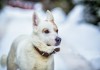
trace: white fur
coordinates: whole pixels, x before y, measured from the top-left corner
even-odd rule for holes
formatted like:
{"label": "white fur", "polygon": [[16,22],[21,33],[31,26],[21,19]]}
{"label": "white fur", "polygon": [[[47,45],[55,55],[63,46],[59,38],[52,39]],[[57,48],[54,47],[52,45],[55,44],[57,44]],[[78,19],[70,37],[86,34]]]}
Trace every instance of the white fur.
{"label": "white fur", "polygon": [[[51,11],[47,11],[47,19],[45,21],[40,19],[36,13],[34,14],[36,14],[35,17],[39,19],[35,19],[32,21],[35,21],[33,24],[34,30],[37,34],[38,33],[40,39],[44,42],[51,45],[55,45],[56,42],[55,39],[58,35],[54,30],[55,29],[57,29],[56,25],[55,25],[51,22],[54,21],[53,15],[49,12]],[[45,27],[47,29],[51,32],[48,34],[42,33],[42,31]],[[34,23],[36,24],[35,26]]]}
{"label": "white fur", "polygon": [[39,43],[38,42],[34,44],[34,40],[36,39],[31,39],[34,37],[30,37],[26,36],[24,37],[23,35],[20,39],[22,40],[18,41],[20,40],[15,41],[17,42],[15,43],[20,42],[19,44],[21,45],[17,46],[16,56],[17,54],[15,61],[17,65],[18,65],[21,70],[35,70],[35,67],[38,68],[36,70],[49,70],[48,67],[53,65],[50,64],[50,62],[53,62],[53,56],[52,56],[49,58],[40,57],[42,56],[36,52],[38,51],[35,50],[33,45],[37,44],[35,45],[40,44],[40,46],[37,46],[42,48],[40,49],[44,48],[47,50],[44,49],[43,52],[44,51],[48,52],[48,53],[53,51],[52,47],[51,49],[49,48],[46,48],[47,47],[47,46],[44,45]]}
{"label": "white fur", "polygon": [[[54,31],[54,28],[58,29],[57,28],[54,24],[54,23],[51,22],[51,18],[53,21],[54,19],[51,13],[49,12],[51,11],[47,11],[47,16],[48,18],[46,19],[47,21],[40,20],[36,13],[34,13],[33,20],[34,21],[33,24],[34,30],[32,34],[32,35],[29,36],[25,35],[19,37],[13,42],[12,46],[8,55],[8,66],[7,64],[8,70],[18,70],[16,69],[25,70],[52,70],[54,69],[53,62],[53,55],[52,55],[47,58],[43,56],[42,56],[38,53],[34,47],[34,46],[38,48],[41,52],[42,51],[49,53],[53,52],[54,48],[53,46],[54,46],[56,42],[55,43],[55,39],[58,35],[57,32]],[[51,32],[48,34],[46,34],[41,31],[45,28],[46,28]],[[47,44],[49,44],[52,46],[47,46]]]}

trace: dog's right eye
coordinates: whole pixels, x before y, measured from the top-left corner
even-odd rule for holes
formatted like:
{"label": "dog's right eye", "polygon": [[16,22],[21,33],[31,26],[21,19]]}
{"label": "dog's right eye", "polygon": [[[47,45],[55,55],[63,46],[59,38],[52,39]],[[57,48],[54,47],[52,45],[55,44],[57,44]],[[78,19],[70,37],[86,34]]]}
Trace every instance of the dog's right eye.
{"label": "dog's right eye", "polygon": [[41,31],[46,34],[50,33],[50,31],[46,28],[45,28]]}
{"label": "dog's right eye", "polygon": [[44,30],[44,33],[48,34],[49,32],[49,30]]}

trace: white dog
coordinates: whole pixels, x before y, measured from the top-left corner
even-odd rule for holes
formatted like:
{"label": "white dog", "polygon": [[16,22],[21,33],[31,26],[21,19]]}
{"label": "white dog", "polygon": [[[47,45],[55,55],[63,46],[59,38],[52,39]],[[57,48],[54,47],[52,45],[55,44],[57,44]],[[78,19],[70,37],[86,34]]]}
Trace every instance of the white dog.
{"label": "white dog", "polygon": [[34,13],[33,18],[33,27],[34,29],[32,35],[28,36],[23,35],[23,36],[18,37],[13,43],[11,47],[10,51],[7,58],[7,70],[18,70],[16,69],[23,70],[54,70],[53,56],[52,54],[59,51],[61,49],[52,47],[54,46],[58,46],[60,44],[61,40],[60,36],[59,38],[58,35],[58,29],[54,21],[53,15],[52,15],[50,11],[47,11],[47,19],[45,20],[40,20],[40,18],[36,15],[38,14]]}

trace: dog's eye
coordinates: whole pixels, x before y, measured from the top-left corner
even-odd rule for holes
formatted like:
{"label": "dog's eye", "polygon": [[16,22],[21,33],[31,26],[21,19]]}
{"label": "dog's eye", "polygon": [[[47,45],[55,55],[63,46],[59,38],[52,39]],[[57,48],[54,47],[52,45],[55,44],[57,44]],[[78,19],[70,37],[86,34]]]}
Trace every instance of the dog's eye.
{"label": "dog's eye", "polygon": [[44,29],[44,33],[48,34],[50,31],[46,29],[45,31]]}
{"label": "dog's eye", "polygon": [[54,30],[57,32],[58,34],[58,30]]}
{"label": "dog's eye", "polygon": [[57,34],[58,33],[58,29],[56,28],[54,28],[54,30]]}

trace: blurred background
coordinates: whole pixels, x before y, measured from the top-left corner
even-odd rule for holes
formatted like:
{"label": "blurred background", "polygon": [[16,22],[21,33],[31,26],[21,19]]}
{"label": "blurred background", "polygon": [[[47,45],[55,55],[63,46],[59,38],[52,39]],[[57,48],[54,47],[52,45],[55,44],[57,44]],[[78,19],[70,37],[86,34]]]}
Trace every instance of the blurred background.
{"label": "blurred background", "polygon": [[[62,38],[62,44],[60,45],[61,49],[61,51],[57,54],[55,56],[55,66],[54,70],[82,70],[81,65],[84,66],[83,70],[100,70],[100,0],[0,0],[0,57],[4,54],[8,54],[10,47],[14,39],[18,36],[22,34],[31,34],[32,30],[34,30],[34,28],[32,26],[32,20],[33,12],[36,11],[41,18],[44,19],[45,19],[46,15],[46,10],[50,10],[52,13],[55,19],[55,21],[59,28],[59,34]],[[2,66],[0,66],[0,70],[6,70],[6,67]],[[89,67],[92,69],[84,69],[85,68],[87,68]]]}

